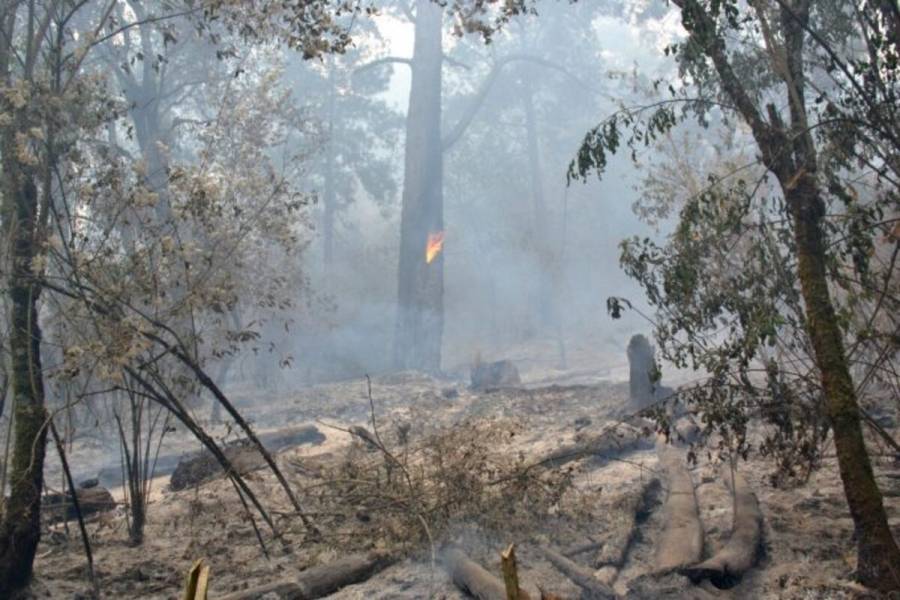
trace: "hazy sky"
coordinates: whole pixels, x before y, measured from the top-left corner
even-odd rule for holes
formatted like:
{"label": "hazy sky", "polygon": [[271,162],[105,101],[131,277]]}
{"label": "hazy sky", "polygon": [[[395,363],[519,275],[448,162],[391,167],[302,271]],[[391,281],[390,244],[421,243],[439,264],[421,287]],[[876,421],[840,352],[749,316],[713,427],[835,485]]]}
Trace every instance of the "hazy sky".
{"label": "hazy sky", "polygon": [[[636,67],[647,77],[659,76],[672,67],[672,62],[663,55],[664,47],[685,34],[675,9],[668,11],[661,19],[649,19],[642,22],[640,27],[626,24],[622,20],[607,16],[598,16],[594,22],[597,37],[603,49],[602,56],[605,61],[604,70],[631,70]],[[412,57],[414,40],[414,25],[405,19],[383,14],[375,17],[376,24],[387,45],[385,56]],[[384,97],[392,107],[402,112],[406,110],[410,80],[410,69],[404,65],[394,65],[390,89]],[[452,46],[453,40],[449,34],[444,46]],[[541,18],[537,16],[529,18],[533,21]]]}

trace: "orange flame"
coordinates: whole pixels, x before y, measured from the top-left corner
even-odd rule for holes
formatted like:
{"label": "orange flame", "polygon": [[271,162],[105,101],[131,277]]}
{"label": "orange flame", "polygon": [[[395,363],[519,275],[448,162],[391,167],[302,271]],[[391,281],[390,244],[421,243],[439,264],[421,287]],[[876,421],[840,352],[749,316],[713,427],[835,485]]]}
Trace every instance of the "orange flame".
{"label": "orange flame", "polygon": [[436,232],[433,232],[428,234],[425,257],[427,264],[430,264],[440,253],[442,251],[445,235],[443,231]]}

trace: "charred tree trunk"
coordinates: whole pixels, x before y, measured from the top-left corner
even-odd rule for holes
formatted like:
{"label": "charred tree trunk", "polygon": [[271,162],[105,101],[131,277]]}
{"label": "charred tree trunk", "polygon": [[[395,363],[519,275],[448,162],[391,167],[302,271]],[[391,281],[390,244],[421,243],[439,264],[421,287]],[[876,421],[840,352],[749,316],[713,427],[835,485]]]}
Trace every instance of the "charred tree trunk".
{"label": "charred tree trunk", "polygon": [[10,308],[10,325],[9,342],[13,406],[15,425],[11,465],[8,479],[11,485],[9,497],[4,504],[0,533],[0,596],[4,597],[25,586],[31,578],[33,562],[40,535],[40,505],[43,482],[43,466],[45,453],[47,412],[45,407],[41,360],[41,331],[39,326],[37,306],[40,288],[33,271],[33,260],[36,256],[37,212],[38,196],[33,174],[17,160],[14,128],[10,128],[3,137],[3,229],[5,241],[11,249],[7,292]]}
{"label": "charred tree trunk", "polygon": [[401,234],[398,279],[398,314],[394,342],[394,364],[397,369],[416,369],[428,372],[439,372],[443,326],[443,256],[439,253],[430,264],[425,261],[425,251],[429,234],[443,231],[443,164],[441,130],[442,9],[428,0],[417,0],[414,53],[411,66],[412,74],[406,129],[405,162],[401,220]]}

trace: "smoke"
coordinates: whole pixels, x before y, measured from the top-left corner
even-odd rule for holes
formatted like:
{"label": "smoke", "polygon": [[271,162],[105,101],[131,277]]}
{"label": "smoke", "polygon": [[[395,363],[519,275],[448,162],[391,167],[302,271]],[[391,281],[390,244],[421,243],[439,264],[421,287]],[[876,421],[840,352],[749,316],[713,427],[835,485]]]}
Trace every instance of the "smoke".
{"label": "smoke", "polygon": [[[512,359],[527,371],[605,369],[625,365],[625,348],[632,333],[648,333],[651,325],[632,311],[613,321],[605,311],[608,296],[624,296],[643,309],[640,290],[619,269],[619,242],[629,235],[659,236],[633,214],[631,207],[637,197],[635,167],[628,156],[613,156],[603,179],[567,184],[566,171],[585,132],[617,109],[615,100],[628,101],[645,82],[628,71],[662,72],[672,64],[660,62],[651,38],[659,42],[674,29],[665,17],[629,27],[621,16],[604,15],[585,24],[567,16],[568,7],[543,6],[541,16],[511,28],[488,49],[475,40],[455,40],[444,47],[455,62],[444,65],[443,129],[446,134],[462,118],[500,58],[514,54],[540,56],[543,63],[525,60],[508,64],[497,76],[460,141],[444,154],[444,324],[441,369],[448,374],[463,374],[477,355],[486,360]],[[313,296],[299,303],[292,335],[284,342],[295,360],[287,380],[293,385],[390,372],[397,307],[397,272],[404,160],[402,146],[408,65],[395,65],[375,74],[383,86],[373,97],[396,113],[394,122],[368,121],[365,107],[350,116],[360,122],[335,137],[343,195],[334,221],[333,254],[325,261],[321,227],[303,262]],[[389,167],[379,172],[388,194],[371,193],[355,168],[373,158],[362,149],[352,149],[348,137],[360,128],[392,130],[393,147],[373,152]],[[358,62],[345,68],[356,70],[394,48],[410,52],[411,29],[392,18],[377,49],[367,54],[365,37],[357,41]],[[314,166],[310,186],[321,198],[325,165]],[[301,88],[296,95],[326,118],[321,97],[305,96]],[[287,77],[302,80],[301,70],[321,67],[293,61]],[[356,92],[350,86],[337,92],[347,98]],[[325,210],[318,206],[320,225]],[[652,160],[652,150],[642,160]]]}

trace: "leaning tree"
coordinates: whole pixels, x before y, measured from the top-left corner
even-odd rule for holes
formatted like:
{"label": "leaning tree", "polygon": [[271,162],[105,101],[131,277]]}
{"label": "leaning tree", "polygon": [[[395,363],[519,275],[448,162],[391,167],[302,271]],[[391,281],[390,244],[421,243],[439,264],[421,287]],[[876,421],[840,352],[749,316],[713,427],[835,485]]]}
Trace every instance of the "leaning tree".
{"label": "leaning tree", "polygon": [[[735,425],[739,435],[747,424],[745,393],[758,385],[751,372],[762,362],[773,423],[790,433],[792,425],[822,417],[834,440],[840,474],[856,531],[859,580],[881,591],[900,590],[900,551],[892,536],[863,435],[859,391],[866,381],[854,381],[850,365],[861,345],[879,337],[888,356],[896,356],[896,323],[877,314],[892,303],[893,260],[874,268],[882,256],[875,247],[877,240],[897,246],[898,183],[900,42],[896,36],[900,15],[895,3],[865,2],[858,5],[782,0],[773,3],[705,2],[701,0],[675,0],[687,37],[665,49],[678,59],[678,79],[658,84],[670,96],[642,108],[622,109],[588,133],[570,172],[577,177],[604,170],[608,154],[624,146],[634,151],[669,133],[690,115],[705,126],[717,119],[744,127],[764,174],[755,182],[739,169],[727,176],[716,176],[684,204],[670,245],[662,248],[645,239],[625,245],[625,266],[642,284],[660,313],[657,341],[677,363],[705,368],[712,373],[712,385],[693,394],[709,417]],[[797,420],[797,385],[785,385],[785,371],[766,349],[791,329],[798,334],[790,351],[807,352],[817,375],[806,418]],[[872,302],[872,319],[854,329],[860,299]],[[815,425],[812,434],[793,441],[815,442]],[[622,305],[613,298],[610,309],[617,314]],[[765,195],[767,178],[775,183]]]}

